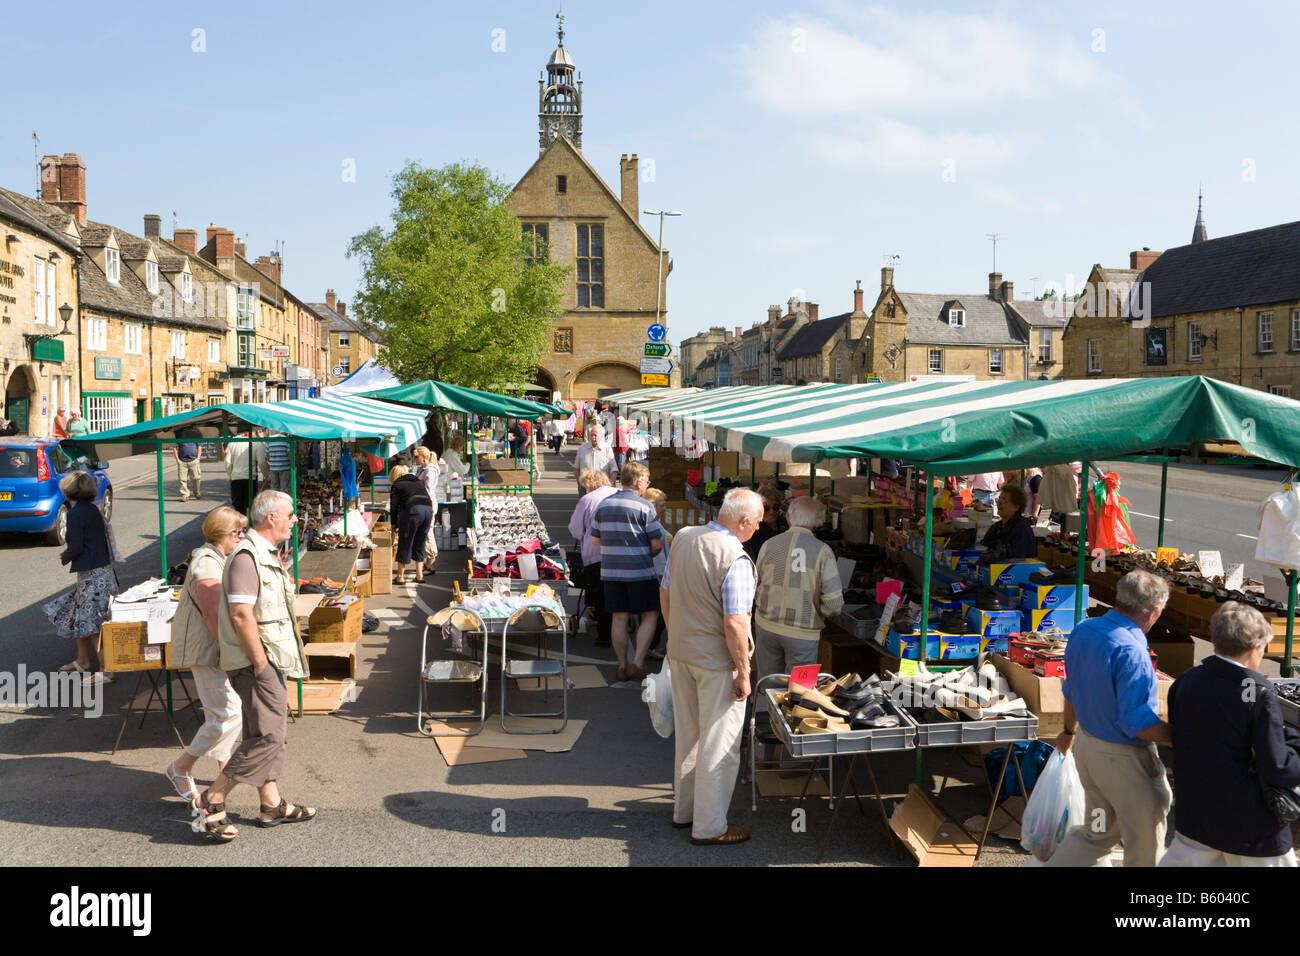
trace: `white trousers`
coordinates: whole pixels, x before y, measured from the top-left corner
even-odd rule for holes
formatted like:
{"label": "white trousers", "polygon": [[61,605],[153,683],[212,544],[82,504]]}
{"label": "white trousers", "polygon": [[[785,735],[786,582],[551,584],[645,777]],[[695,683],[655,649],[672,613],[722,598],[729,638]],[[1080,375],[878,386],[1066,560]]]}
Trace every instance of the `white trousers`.
{"label": "white trousers", "polygon": [[190,669],[193,676],[197,692],[204,709],[205,721],[186,749],[187,753],[196,758],[207,755],[221,763],[230,757],[238,741],[242,725],[242,708],[240,700],[230,683],[226,672],[218,667],[194,666]]}
{"label": "white trousers", "polygon": [[671,668],[674,720],[675,754],[674,781],[674,822],[693,822],[692,837],[698,839],[713,839],[727,831],[727,815],[740,763],[739,746],[744,722],[745,702],[733,700],[735,670],[708,670],[673,659]]}
{"label": "white trousers", "polygon": [[1176,833],[1174,840],[1157,865],[1165,867],[1298,867],[1294,849],[1281,856],[1254,857],[1225,853]]}

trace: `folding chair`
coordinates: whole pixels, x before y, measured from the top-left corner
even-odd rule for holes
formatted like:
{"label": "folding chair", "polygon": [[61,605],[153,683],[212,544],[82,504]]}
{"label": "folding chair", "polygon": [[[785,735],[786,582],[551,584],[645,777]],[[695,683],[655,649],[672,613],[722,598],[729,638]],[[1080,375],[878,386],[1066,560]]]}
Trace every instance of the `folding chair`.
{"label": "folding chair", "polygon": [[[757,758],[757,748],[760,744],[766,747],[775,746],[780,754],[785,755],[785,748],[776,732],[771,729],[770,722],[773,718],[771,710],[767,712],[768,725],[760,730],[758,726],[758,701],[768,700],[763,688],[775,686],[788,687],[789,674],[771,674],[760,678],[754,687],[752,696],[748,704],[748,734],[745,742],[748,748],[748,768],[751,787],[751,811],[757,811],[757,774],[762,773],[790,773],[790,768],[780,767],[780,759],[772,761],[765,757],[761,768]],[[830,807],[834,808],[833,758],[828,758],[828,788]],[[797,762],[808,764],[809,778],[816,769],[822,757],[803,758]],[[819,682],[822,677],[832,677],[835,675],[819,674]]]}
{"label": "folding chair", "polygon": [[[485,728],[488,690],[488,630],[481,618],[473,612],[456,608],[445,608],[428,617],[423,632],[419,683],[420,687],[417,715],[417,728],[422,735],[432,737],[475,736]],[[431,684],[478,684],[479,708],[479,726],[474,731],[456,732],[425,730],[425,720],[468,720],[473,718],[473,710],[448,713],[425,712],[426,698]],[[463,640],[468,645],[469,655],[430,659],[428,638],[431,627],[437,630],[437,639],[455,644]]]}
{"label": "folding chair", "polygon": [[[503,627],[501,657],[501,725],[504,732],[514,734],[542,734],[562,732],[568,724],[567,695],[569,684],[567,673],[567,648],[568,630],[566,622],[551,608],[539,605],[528,605],[514,612]],[[559,677],[562,700],[561,711],[552,712],[512,712],[507,707],[507,680],[539,679],[539,684],[552,677]],[[512,629],[536,634],[540,640],[549,630],[559,630],[561,638],[561,657],[557,660],[546,658],[531,660],[509,658],[509,640]],[[506,717],[526,717],[563,718],[563,723],[553,730],[512,730],[507,725]]]}

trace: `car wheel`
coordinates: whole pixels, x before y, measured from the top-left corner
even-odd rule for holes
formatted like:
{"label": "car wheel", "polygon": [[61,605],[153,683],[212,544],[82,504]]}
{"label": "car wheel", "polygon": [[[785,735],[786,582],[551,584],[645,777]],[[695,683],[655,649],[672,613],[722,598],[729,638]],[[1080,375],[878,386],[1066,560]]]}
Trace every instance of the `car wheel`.
{"label": "car wheel", "polygon": [[54,525],[46,534],[46,542],[51,545],[66,546],[67,527],[69,508],[65,503],[59,508]]}
{"label": "car wheel", "polygon": [[107,522],[111,521],[113,505],[113,492],[111,487],[105,490],[103,503],[101,506],[102,518]]}

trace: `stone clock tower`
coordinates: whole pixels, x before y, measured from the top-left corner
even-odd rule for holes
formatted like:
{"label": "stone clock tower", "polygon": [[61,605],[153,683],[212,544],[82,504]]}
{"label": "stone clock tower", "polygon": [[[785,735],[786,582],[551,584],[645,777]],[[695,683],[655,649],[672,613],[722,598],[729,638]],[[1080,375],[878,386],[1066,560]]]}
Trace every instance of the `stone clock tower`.
{"label": "stone clock tower", "polygon": [[559,138],[564,137],[580,150],[582,143],[582,82],[579,73],[575,82],[575,65],[570,54],[563,46],[563,13],[558,13],[558,44],[547,65],[545,79],[539,79],[539,147],[542,153]]}

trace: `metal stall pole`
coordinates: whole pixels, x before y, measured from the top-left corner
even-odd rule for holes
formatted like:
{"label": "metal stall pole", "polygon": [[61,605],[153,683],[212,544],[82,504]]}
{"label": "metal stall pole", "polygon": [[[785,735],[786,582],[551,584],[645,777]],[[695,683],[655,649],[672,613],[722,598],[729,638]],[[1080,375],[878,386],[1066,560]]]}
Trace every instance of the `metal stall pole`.
{"label": "metal stall pole", "polygon": [[[296,518],[298,513],[297,470],[296,460],[297,450],[297,440],[293,438],[290,442],[290,477],[293,511]],[[292,549],[293,573],[295,587],[295,599],[300,585],[298,563],[299,523],[296,519],[291,524],[292,532],[290,541]],[[302,677],[296,678],[298,702],[297,716],[302,716],[303,706],[303,698]],[[296,613],[291,607],[291,613]]]}
{"label": "metal stall pole", "polygon": [[159,538],[161,550],[161,575],[165,583],[168,569],[165,524],[164,472],[162,454],[162,439],[155,440],[157,465],[158,516],[159,520]]}
{"label": "metal stall pole", "polygon": [[1082,599],[1085,575],[1085,568],[1087,557],[1087,529],[1086,520],[1089,483],[1088,479],[1090,462],[1082,462],[1078,503],[1079,507],[1079,523],[1076,580],[1075,623],[1076,628],[1085,616],[1085,603]]}
{"label": "metal stall pole", "polygon": [[256,495],[254,480],[254,461],[256,444],[253,439],[253,429],[251,424],[248,429],[248,437],[245,441],[248,460],[248,484],[247,489],[245,517],[251,517],[251,504]]}
{"label": "metal stall pole", "polygon": [[[931,576],[934,490],[932,476],[927,472],[925,476],[925,515],[922,580],[922,602],[920,640],[918,656],[918,667],[923,666],[928,654],[928,628]],[[915,765],[915,783],[920,787],[923,777],[922,751],[919,747],[916,752]]]}
{"label": "metal stall pole", "polygon": [[1161,486],[1158,529],[1157,548],[1163,547],[1166,513],[1166,499],[1168,464],[1168,449],[1162,449],[1161,480]]}
{"label": "metal stall pole", "polygon": [[1282,665],[1282,677],[1291,677],[1293,669],[1292,662],[1295,616],[1297,601],[1297,583],[1300,578],[1300,572],[1291,569],[1288,573],[1288,606],[1284,661]]}

